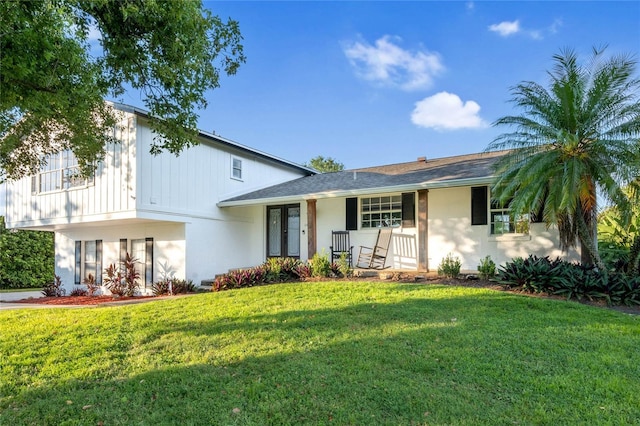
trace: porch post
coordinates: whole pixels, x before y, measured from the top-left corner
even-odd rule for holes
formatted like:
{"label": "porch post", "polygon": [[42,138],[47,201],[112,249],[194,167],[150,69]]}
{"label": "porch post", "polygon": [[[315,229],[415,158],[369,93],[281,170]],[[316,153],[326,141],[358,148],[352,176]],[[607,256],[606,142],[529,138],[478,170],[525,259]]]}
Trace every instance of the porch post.
{"label": "porch post", "polygon": [[312,258],[316,254],[317,248],[316,237],[317,232],[316,227],[316,199],[311,199],[307,201],[307,227],[308,249],[308,259]]}
{"label": "porch post", "polygon": [[428,190],[418,190],[418,219],[417,223],[418,239],[418,270],[428,272],[428,194]]}

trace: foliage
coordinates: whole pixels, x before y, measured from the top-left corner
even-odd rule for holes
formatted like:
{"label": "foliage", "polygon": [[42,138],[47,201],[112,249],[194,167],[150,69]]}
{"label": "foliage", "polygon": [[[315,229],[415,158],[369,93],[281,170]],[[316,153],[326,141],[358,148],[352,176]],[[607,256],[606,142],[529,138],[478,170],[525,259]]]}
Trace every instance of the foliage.
{"label": "foliage", "polygon": [[136,289],[138,291],[140,275],[136,268],[137,259],[133,257],[127,252],[125,258],[119,269],[115,264],[110,264],[105,270],[104,284],[113,295],[123,297],[121,296],[131,297],[135,295]]}
{"label": "foliage", "polygon": [[353,273],[353,269],[351,267],[348,254],[346,252],[342,252],[337,262],[337,266],[335,269],[332,265],[332,270],[335,276],[340,276],[346,278],[351,277]]}
{"label": "foliage", "polygon": [[[230,18],[226,23],[202,7],[201,1],[140,1],[134,0],[81,2],[74,0],[37,0],[25,1],[9,0],[0,3],[2,26],[0,33],[0,85],[0,172],[11,178],[19,178],[39,168],[41,156],[69,148],[74,152],[84,173],[89,174],[94,163],[102,157],[105,144],[112,141],[110,134],[116,118],[111,108],[103,102],[106,97],[122,97],[127,86],[139,92],[149,113],[150,125],[158,134],[151,149],[154,154],[163,149],[175,154],[196,143],[197,110],[207,108],[206,91],[219,87],[220,74],[233,75],[245,60],[238,23]],[[99,33],[99,41],[95,42],[95,32]]]}
{"label": "foliage", "polygon": [[4,222],[4,218],[0,215],[0,288],[26,288],[41,287],[46,283],[54,281],[54,248],[53,233],[38,231],[6,230]]}
{"label": "foliage", "polygon": [[516,258],[499,268],[497,282],[508,288],[534,293],[544,293],[566,297],[568,299],[585,299],[605,301],[608,305],[640,305],[640,276],[627,274],[617,271],[606,275],[593,266],[570,263],[557,258],[551,261],[548,257],[539,257],[531,255],[527,258]]}
{"label": "foliage", "polygon": [[328,255],[323,251],[320,253],[316,252],[309,261],[310,264],[312,277],[330,277],[332,270]]}
{"label": "foliage", "polygon": [[96,282],[96,278],[93,274],[89,273],[87,277],[83,280],[83,284],[85,284],[87,288],[87,294],[90,296],[95,296],[100,288],[100,285]]}
{"label": "foliage", "polygon": [[85,296],[89,295],[89,293],[87,289],[80,287],[76,287],[78,286],[74,287],[70,293],[70,296]]}
{"label": "foliage", "polygon": [[480,264],[478,265],[477,269],[479,273],[479,277],[484,280],[492,279],[496,274],[496,264],[488,254],[486,257],[480,260]]}
{"label": "foliage", "polygon": [[492,196],[504,203],[512,199],[510,206],[515,215],[541,211],[543,221],[549,226],[558,226],[562,248],[574,247],[580,241],[583,264],[595,264],[605,273],[607,272],[597,250],[597,195],[626,212],[631,203],[622,188],[634,181],[640,173],[640,151],[636,148],[640,133],[640,80],[636,75],[636,59],[620,55],[603,60],[604,50],[595,50],[587,66],[581,65],[574,51],[566,50],[554,56],[555,65],[550,74],[549,90],[536,82],[522,82],[512,89],[512,102],[524,112],[520,115],[501,117],[493,125],[510,126],[515,130],[498,136],[489,146],[487,150],[511,150],[496,163],[496,180],[492,188]]}
{"label": "foliage", "polygon": [[243,425],[509,425],[632,425],[640,418],[638,367],[640,362],[638,317],[596,307],[484,289],[438,285],[325,281],[262,287],[111,308],[0,311],[0,353],[5,354],[0,365],[0,423],[4,425],[128,424]]}
{"label": "foliage", "polygon": [[46,297],[60,297],[64,296],[66,292],[62,284],[61,277],[55,275],[54,280],[44,286],[42,290],[42,294]]}
{"label": "foliage", "polygon": [[309,162],[304,164],[305,166],[310,167],[322,173],[335,172],[344,170],[344,165],[341,163],[330,157],[324,157],[320,155],[319,156],[312,158]]}
{"label": "foliage", "polygon": [[247,287],[251,287],[264,284],[266,282],[267,272],[266,268],[263,266],[259,266],[247,269],[240,269],[234,270],[216,277],[211,291],[217,291],[235,289]]}
{"label": "foliage", "polygon": [[452,253],[449,253],[441,262],[438,267],[438,275],[443,276],[450,278],[455,278],[459,275],[461,267],[461,262],[458,256],[454,257]]}
{"label": "foliage", "polygon": [[192,293],[196,291],[196,287],[192,280],[188,280],[173,278],[166,278],[152,284],[152,292],[154,296],[169,295]]}
{"label": "foliage", "polygon": [[640,266],[640,202],[637,198],[640,194],[637,187],[631,186],[626,191],[635,201],[627,211],[622,211],[615,206],[608,208],[599,215],[598,222],[599,247],[602,251],[603,261],[608,268],[613,268],[617,270],[624,270],[631,274],[638,274]]}

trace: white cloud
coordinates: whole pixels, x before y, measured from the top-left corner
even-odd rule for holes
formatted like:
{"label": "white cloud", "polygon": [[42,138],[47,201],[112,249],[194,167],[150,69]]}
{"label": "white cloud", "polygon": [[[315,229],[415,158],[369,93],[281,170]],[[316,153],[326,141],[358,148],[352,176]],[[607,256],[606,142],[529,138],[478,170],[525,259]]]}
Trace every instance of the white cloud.
{"label": "white cloud", "polygon": [[545,35],[551,35],[556,34],[563,23],[561,19],[555,19],[552,24],[545,28],[539,29],[531,29],[520,26],[519,20],[511,21],[513,22],[505,21],[498,24],[493,24],[488,27],[489,30],[497,33],[503,37],[507,37],[519,33],[526,35],[535,40],[541,40],[545,38]]}
{"label": "white cloud", "polygon": [[432,85],[434,77],[443,71],[444,67],[438,54],[422,50],[412,52],[401,48],[393,42],[401,38],[388,36],[380,37],[373,46],[365,41],[352,42],[345,44],[343,51],[355,69],[358,76],[366,80],[400,88],[408,91],[428,88]]}
{"label": "white cloud", "polygon": [[457,95],[446,92],[441,92],[417,102],[411,116],[411,121],[416,125],[420,127],[431,128],[438,130],[452,130],[468,128],[484,128],[489,125],[478,115],[481,107],[474,101],[469,101],[463,102]]}
{"label": "white cloud", "polygon": [[489,30],[495,32],[504,37],[506,37],[519,32],[520,30],[520,25],[518,20],[512,22],[504,21],[498,24],[494,24],[489,26]]}

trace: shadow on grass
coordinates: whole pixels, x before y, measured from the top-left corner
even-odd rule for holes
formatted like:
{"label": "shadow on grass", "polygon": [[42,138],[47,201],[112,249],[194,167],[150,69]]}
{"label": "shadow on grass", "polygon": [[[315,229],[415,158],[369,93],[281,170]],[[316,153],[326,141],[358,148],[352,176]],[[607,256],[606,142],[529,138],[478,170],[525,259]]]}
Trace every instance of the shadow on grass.
{"label": "shadow on grass", "polygon": [[[334,308],[331,301],[307,308],[280,307],[271,298],[272,288],[250,289],[224,296],[208,295],[193,298],[109,311],[111,315],[127,314],[126,329],[114,330],[113,351],[121,353],[125,368],[116,373],[122,378],[70,380],[18,389],[16,397],[3,396],[0,424],[134,424],[396,424],[609,423],[622,424],[640,418],[640,410],[633,400],[640,392],[640,386],[636,381],[640,356],[633,349],[638,343],[637,335],[623,334],[613,341],[609,334],[621,317],[579,305],[521,297],[485,290],[467,292],[439,287],[406,286],[388,287],[394,298],[364,287],[361,303],[345,305],[337,293]],[[222,315],[224,302],[253,310],[239,315]],[[159,309],[163,311],[163,321],[155,321]],[[124,340],[123,332],[136,334]],[[195,310],[199,316],[184,315]]]}

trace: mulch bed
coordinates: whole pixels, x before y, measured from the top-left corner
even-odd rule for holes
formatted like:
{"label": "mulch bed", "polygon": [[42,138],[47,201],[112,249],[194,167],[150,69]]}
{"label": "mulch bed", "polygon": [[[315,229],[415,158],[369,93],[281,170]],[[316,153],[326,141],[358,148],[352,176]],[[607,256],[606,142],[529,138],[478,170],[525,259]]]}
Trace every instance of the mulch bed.
{"label": "mulch bed", "polygon": [[149,296],[117,297],[103,295],[101,296],[72,296],[50,297],[31,298],[14,301],[11,303],[41,304],[50,305],[96,305],[105,303],[138,301],[146,299],[152,299],[156,296]]}

